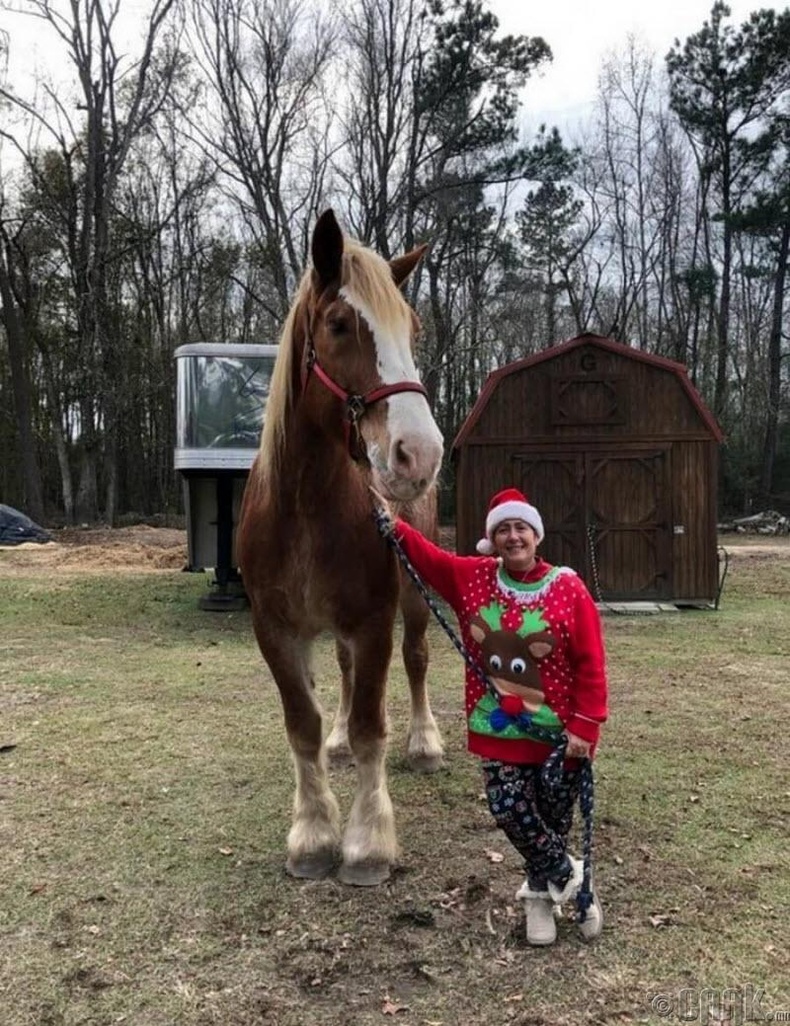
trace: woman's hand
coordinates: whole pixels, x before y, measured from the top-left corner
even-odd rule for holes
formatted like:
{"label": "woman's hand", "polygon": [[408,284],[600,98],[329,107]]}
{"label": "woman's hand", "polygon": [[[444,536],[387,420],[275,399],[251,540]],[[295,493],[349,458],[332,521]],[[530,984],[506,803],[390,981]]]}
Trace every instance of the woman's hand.
{"label": "woman's hand", "polygon": [[589,758],[591,746],[591,743],[567,731],[568,742],[565,754],[567,758]]}

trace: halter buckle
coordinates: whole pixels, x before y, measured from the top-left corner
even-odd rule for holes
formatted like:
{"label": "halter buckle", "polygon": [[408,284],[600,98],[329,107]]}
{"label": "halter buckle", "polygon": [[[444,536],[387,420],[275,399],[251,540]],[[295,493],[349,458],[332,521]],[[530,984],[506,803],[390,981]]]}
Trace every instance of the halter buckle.
{"label": "halter buckle", "polygon": [[367,406],[367,402],[363,396],[358,394],[349,394],[345,400],[346,410],[346,417],[351,424],[356,425],[364,414]]}

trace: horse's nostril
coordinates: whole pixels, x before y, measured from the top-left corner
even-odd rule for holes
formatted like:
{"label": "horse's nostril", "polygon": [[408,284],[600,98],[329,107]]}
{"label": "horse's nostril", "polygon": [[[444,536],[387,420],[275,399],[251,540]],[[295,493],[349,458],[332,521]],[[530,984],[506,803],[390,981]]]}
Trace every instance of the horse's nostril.
{"label": "horse's nostril", "polygon": [[399,463],[409,467],[413,462],[413,457],[409,451],[402,442],[398,442],[396,446],[396,458]]}

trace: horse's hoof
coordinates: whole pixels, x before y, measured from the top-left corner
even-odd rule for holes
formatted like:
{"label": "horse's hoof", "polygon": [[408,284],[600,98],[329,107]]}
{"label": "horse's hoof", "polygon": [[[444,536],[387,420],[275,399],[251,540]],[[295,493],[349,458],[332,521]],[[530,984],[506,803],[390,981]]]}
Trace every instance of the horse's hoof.
{"label": "horse's hoof", "polygon": [[300,879],[323,880],[333,872],[337,862],[337,856],[335,852],[328,850],[319,852],[306,853],[297,857],[289,856],[286,863],[286,871],[292,876]]}
{"label": "horse's hoof", "polygon": [[377,886],[385,882],[389,878],[391,870],[389,863],[382,861],[364,861],[366,862],[351,863],[343,862],[338,871],[338,878],[345,884],[363,887],[370,887]]}
{"label": "horse's hoof", "polygon": [[407,756],[407,761],[410,768],[415,771],[422,773],[435,773],[442,769],[444,765],[443,754],[415,753],[409,753]]}

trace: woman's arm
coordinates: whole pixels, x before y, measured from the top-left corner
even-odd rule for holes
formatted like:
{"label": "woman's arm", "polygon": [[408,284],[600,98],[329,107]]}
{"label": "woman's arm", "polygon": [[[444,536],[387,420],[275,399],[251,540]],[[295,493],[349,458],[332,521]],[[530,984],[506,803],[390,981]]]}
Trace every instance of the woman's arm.
{"label": "woman's arm", "polygon": [[449,552],[430,541],[418,530],[400,518],[396,518],[394,525],[394,534],[420,577],[454,609],[460,604],[463,571],[471,563],[477,562],[480,557],[462,557]]}
{"label": "woman's arm", "polygon": [[578,578],[578,588],[574,607],[573,630],[569,640],[570,658],[574,673],[574,711],[566,726],[569,733],[585,742],[596,743],[599,737],[601,724],[608,718],[608,688],[605,663],[605,656],[600,617],[594,602],[582,581]]}

